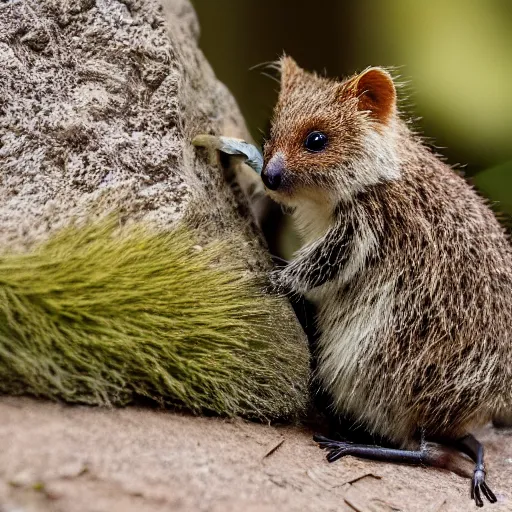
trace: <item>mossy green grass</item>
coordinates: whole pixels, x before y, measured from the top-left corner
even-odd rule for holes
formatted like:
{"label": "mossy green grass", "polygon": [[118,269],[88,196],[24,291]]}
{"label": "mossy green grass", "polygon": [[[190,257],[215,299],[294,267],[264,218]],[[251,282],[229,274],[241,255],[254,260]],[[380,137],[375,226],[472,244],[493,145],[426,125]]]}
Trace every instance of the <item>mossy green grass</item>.
{"label": "mossy green grass", "polygon": [[249,274],[231,255],[229,242],[214,243],[199,248],[192,232],[184,226],[164,233],[141,224],[121,228],[113,217],[99,223],[66,228],[47,242],[24,254],[5,254],[0,257],[0,393],[25,394],[73,403],[123,405],[144,398],[161,405],[184,407],[194,412],[244,416],[266,420],[294,416],[302,411],[307,396],[308,349],[297,341],[297,326],[292,314],[283,314],[283,300],[263,292],[263,281]]}

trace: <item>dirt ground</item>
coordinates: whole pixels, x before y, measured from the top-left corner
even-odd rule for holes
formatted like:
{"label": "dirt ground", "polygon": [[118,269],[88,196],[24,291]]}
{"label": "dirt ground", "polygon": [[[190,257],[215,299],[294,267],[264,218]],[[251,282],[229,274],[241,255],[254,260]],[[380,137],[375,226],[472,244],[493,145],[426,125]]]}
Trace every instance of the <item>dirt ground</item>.
{"label": "dirt ground", "polygon": [[[445,470],[374,463],[349,457],[329,465],[305,428],[265,426],[244,421],[192,417],[187,415],[139,408],[113,409],[73,407],[27,399],[2,397],[0,401],[0,512],[52,511],[57,512],[255,511],[443,512],[477,510],[469,498],[469,480]],[[512,511],[512,431],[498,431],[489,427],[479,433],[487,449],[488,481],[500,500],[495,505],[485,504],[486,509],[495,512]]]}

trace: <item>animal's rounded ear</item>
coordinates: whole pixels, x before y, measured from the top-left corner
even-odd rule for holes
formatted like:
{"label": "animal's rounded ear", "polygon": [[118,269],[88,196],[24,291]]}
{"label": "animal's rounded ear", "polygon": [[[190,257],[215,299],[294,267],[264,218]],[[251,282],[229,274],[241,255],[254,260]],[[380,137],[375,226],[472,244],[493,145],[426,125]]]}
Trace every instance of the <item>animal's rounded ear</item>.
{"label": "animal's rounded ear", "polygon": [[396,90],[391,75],[384,69],[378,67],[374,67],[366,70],[349,81],[348,86],[358,99],[358,106],[359,110],[368,111],[373,119],[384,124],[388,122],[396,110]]}
{"label": "animal's rounded ear", "polygon": [[305,73],[303,69],[299,67],[295,60],[289,56],[285,55],[279,60],[279,65],[281,73],[281,80],[280,84],[281,88],[281,92],[292,87],[296,84],[301,75]]}

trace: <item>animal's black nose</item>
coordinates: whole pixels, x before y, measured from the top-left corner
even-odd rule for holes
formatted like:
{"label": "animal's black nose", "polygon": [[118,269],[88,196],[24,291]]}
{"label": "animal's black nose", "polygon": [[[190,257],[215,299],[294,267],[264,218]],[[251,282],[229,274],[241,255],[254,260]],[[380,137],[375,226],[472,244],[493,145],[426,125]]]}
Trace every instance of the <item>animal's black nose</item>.
{"label": "animal's black nose", "polygon": [[271,158],[261,175],[264,185],[269,189],[274,191],[278,189],[281,183],[284,165],[284,161],[281,155],[277,154]]}

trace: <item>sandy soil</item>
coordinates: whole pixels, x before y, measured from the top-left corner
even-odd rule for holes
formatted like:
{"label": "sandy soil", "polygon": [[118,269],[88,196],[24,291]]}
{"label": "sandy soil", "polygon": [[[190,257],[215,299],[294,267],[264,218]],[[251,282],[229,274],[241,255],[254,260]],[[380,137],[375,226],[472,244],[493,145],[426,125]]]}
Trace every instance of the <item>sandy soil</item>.
{"label": "sandy soil", "polygon": [[[348,457],[334,464],[328,464],[305,428],[266,426],[243,421],[193,417],[181,414],[137,408],[107,409],[66,406],[26,399],[0,397],[0,512],[50,511],[55,512],[216,511],[281,511],[442,512],[476,510],[468,495],[469,480],[444,470],[368,462]],[[487,449],[488,480],[500,500],[497,505],[484,505],[493,512],[512,511],[512,431],[498,431],[489,427],[479,434]]]}

